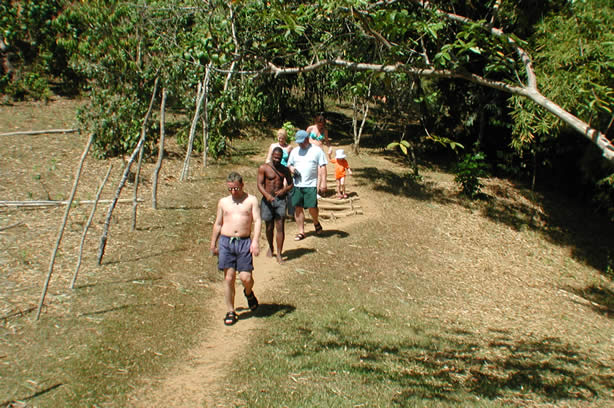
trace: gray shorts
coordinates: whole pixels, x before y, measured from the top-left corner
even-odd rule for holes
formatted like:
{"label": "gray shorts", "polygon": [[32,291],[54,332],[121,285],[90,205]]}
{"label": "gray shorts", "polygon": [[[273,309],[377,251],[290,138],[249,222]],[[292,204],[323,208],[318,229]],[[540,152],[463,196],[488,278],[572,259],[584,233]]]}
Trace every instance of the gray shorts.
{"label": "gray shorts", "polygon": [[275,197],[273,202],[268,202],[266,199],[262,198],[260,207],[262,220],[266,222],[272,221],[273,219],[277,219],[284,218],[286,214],[286,209],[287,203],[286,198],[280,199],[279,197]]}
{"label": "gray shorts", "polygon": [[219,255],[218,256],[218,269],[223,270],[228,268],[232,268],[236,271],[241,272],[250,272],[254,269],[253,266],[252,255],[250,251],[251,241],[250,237],[241,238],[235,237],[229,237],[221,235],[218,242]]}

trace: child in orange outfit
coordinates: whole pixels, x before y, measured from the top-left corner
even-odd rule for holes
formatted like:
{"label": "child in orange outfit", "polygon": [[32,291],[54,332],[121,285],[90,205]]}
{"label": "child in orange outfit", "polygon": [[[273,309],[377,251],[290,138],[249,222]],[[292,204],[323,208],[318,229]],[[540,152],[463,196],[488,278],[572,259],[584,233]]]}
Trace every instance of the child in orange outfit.
{"label": "child in orange outfit", "polygon": [[346,198],[348,197],[345,191],[345,184],[346,170],[349,175],[352,175],[352,172],[348,163],[343,149],[337,149],[335,153],[335,158],[332,157],[332,148],[329,148],[328,153],[329,158],[331,163],[335,163],[335,176],[337,187],[337,197],[340,199]]}

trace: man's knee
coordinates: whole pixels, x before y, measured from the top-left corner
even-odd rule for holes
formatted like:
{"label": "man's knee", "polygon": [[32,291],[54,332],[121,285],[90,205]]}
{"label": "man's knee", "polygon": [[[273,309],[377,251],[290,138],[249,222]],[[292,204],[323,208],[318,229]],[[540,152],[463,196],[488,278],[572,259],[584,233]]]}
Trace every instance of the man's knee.
{"label": "man's knee", "polygon": [[246,273],[241,273],[240,272],[239,277],[243,285],[248,285],[253,283],[252,274],[250,273],[244,272]]}
{"label": "man's knee", "polygon": [[225,274],[224,278],[226,282],[230,282],[232,283],[235,281],[236,277],[235,277],[236,275],[234,270],[225,270]]}

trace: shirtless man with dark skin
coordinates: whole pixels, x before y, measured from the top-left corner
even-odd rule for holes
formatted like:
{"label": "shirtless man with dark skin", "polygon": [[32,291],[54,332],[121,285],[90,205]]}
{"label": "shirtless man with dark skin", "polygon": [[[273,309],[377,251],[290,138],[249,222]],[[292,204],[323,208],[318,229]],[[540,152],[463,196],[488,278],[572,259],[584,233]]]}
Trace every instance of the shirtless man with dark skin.
{"label": "shirtless man with dark skin", "polygon": [[[261,218],[265,221],[266,229],[266,235],[269,247],[267,254],[268,258],[273,256],[273,245],[274,229],[277,229],[276,245],[277,247],[276,257],[279,264],[283,263],[282,254],[283,245],[285,237],[285,226],[284,222],[285,218],[287,201],[287,193],[293,188],[293,180],[288,168],[281,164],[281,161],[283,153],[281,148],[277,147],[273,151],[271,157],[271,163],[264,164],[259,167],[257,181],[259,190],[263,196],[260,207],[261,211]],[[287,184],[284,186],[284,178]]]}

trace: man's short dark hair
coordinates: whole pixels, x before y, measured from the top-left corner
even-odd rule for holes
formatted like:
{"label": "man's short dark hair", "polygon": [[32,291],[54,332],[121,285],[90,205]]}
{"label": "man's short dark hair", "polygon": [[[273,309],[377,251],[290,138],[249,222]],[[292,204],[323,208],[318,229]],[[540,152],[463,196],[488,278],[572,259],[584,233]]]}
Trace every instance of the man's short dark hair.
{"label": "man's short dark hair", "polygon": [[283,149],[280,147],[278,146],[273,149],[272,154],[278,152],[283,155]]}
{"label": "man's short dark hair", "polygon": [[227,178],[227,182],[236,182],[243,183],[243,181],[242,177],[239,173],[235,172],[230,172]]}

